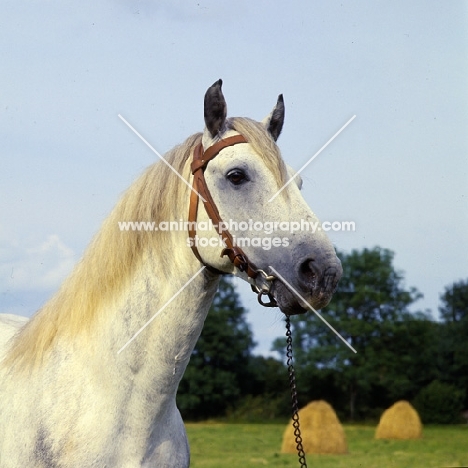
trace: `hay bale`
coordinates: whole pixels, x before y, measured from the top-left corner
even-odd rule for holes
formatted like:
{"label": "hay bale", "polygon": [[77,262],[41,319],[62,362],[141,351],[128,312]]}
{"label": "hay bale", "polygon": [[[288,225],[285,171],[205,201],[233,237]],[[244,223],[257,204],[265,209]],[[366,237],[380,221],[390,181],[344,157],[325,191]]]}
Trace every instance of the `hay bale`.
{"label": "hay bale", "polygon": [[[300,425],[303,442],[304,453],[314,454],[344,454],[348,452],[346,439],[344,431],[333,408],[326,401],[321,400],[310,403],[299,411]],[[296,453],[296,445],[293,426],[291,420],[286,428],[283,438],[281,453]]]}
{"label": "hay bale", "polygon": [[419,439],[422,435],[422,425],[418,414],[409,402],[405,401],[399,401],[385,411],[382,415],[375,434],[375,439]]}

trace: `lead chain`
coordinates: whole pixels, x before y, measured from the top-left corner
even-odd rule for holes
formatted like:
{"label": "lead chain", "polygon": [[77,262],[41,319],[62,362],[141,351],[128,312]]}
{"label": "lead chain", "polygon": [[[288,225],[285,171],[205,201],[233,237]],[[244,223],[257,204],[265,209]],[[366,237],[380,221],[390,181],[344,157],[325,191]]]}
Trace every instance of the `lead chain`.
{"label": "lead chain", "polygon": [[286,314],[286,339],[287,345],[286,352],[290,386],[292,402],[292,417],[296,447],[301,468],[307,468],[307,464],[303,447],[303,443],[301,434],[298,410],[298,398],[294,367],[293,364],[292,336],[290,322],[290,316]]}

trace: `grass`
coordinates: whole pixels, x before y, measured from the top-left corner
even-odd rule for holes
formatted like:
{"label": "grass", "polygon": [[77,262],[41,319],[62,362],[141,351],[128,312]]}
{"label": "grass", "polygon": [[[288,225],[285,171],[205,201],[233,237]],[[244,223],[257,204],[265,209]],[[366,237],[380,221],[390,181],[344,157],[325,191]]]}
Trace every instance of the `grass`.
{"label": "grass", "polygon": [[[307,455],[308,468],[412,468],[445,467],[468,467],[468,426],[428,426],[423,428],[423,438],[419,440],[400,441],[374,440],[375,427],[367,426],[344,425],[349,449],[348,455]],[[279,454],[284,426],[279,424],[242,424],[199,423],[186,425],[191,451],[191,468],[249,468],[265,466],[283,468],[289,467],[294,468],[299,467],[297,455]]]}

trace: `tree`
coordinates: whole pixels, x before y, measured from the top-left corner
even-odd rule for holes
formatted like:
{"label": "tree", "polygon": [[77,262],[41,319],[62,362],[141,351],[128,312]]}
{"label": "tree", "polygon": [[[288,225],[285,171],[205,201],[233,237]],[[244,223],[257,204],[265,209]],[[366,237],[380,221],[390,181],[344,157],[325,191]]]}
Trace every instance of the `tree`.
{"label": "tree", "polygon": [[427,424],[448,424],[461,422],[461,417],[460,413],[463,408],[464,392],[455,386],[444,383],[434,379],[432,383],[422,389],[414,400],[414,404],[423,422]]}
{"label": "tree", "polygon": [[[377,247],[372,249],[354,250],[349,254],[339,254],[343,265],[344,273],[331,304],[320,313],[357,350],[357,354],[352,353],[313,313],[292,318],[292,324],[300,390],[321,398],[332,400],[338,409],[346,404],[349,418],[353,420],[358,416],[369,415],[370,408],[388,405],[390,397],[416,392],[407,368],[410,361],[413,369],[417,360],[420,367],[433,357],[429,342],[433,330],[421,322],[427,319],[423,314],[413,315],[409,313],[409,306],[422,296],[415,288],[404,289],[404,275],[393,267],[394,254],[390,250]],[[326,390],[331,388],[331,394],[315,395],[318,389]],[[277,341],[274,345],[274,349],[281,352],[283,344]],[[427,383],[428,377],[418,376]],[[409,346],[411,353],[406,352]]]}
{"label": "tree", "polygon": [[291,398],[287,368],[285,364],[272,357],[256,356],[251,356],[249,360],[249,365],[248,369],[249,375],[240,401],[234,406],[229,409],[228,414],[231,419],[253,422],[262,422],[267,420],[282,419],[288,418],[291,413]]}
{"label": "tree", "polygon": [[440,374],[440,380],[444,382],[455,386],[462,390],[466,396],[464,404],[468,407],[468,279],[456,282],[451,285],[446,287],[444,292],[441,296],[441,305],[439,309],[442,325],[440,335],[439,366]]}
{"label": "tree", "polygon": [[444,292],[441,296],[441,300],[442,304],[439,308],[440,316],[445,323],[456,323],[460,324],[466,322],[468,319],[468,279],[466,280],[462,280],[455,282],[451,285],[446,287]]}
{"label": "tree", "polygon": [[218,290],[205,322],[203,330],[192,355],[184,376],[180,384],[177,398],[178,406],[185,419],[203,419],[223,415],[228,407],[236,403],[245,392],[245,387],[249,385],[249,360],[251,352],[255,344],[252,337],[252,333],[245,319],[246,311],[240,303],[239,297],[232,282],[228,279],[222,276]]}

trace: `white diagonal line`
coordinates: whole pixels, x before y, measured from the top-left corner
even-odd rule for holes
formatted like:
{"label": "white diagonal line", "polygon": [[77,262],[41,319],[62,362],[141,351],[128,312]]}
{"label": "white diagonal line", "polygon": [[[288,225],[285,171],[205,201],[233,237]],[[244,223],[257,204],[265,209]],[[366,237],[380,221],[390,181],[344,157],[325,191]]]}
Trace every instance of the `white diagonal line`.
{"label": "white diagonal line", "polygon": [[287,181],[267,202],[271,202],[277,196],[294,180],[295,176],[301,173],[320,153],[340,134],[356,117],[355,115],[350,119],[349,119],[347,123],[342,126],[340,130],[333,135],[307,162],[296,172],[296,174]]}
{"label": "white diagonal line", "polygon": [[357,351],[341,336],[339,332],[324,319],[296,290],[293,286],[289,284],[282,275],[277,272],[274,268],[270,266],[271,271],[287,286],[290,291],[294,293],[298,298],[302,300],[305,306],[311,310],[331,329],[355,354]]}
{"label": "white diagonal line", "polygon": [[203,270],[207,267],[203,266],[189,279],[189,281],[184,284],[160,309],[133,335],[133,337],[116,353],[119,354],[145,329],[164,309],[184,290]]}
{"label": "white diagonal line", "polygon": [[185,183],[188,187],[198,195],[203,202],[207,202],[190,184],[172,165],[168,163],[158,151],[138,132],[120,113],[118,116],[137,136],[157,155],[160,159],[163,162]]}

